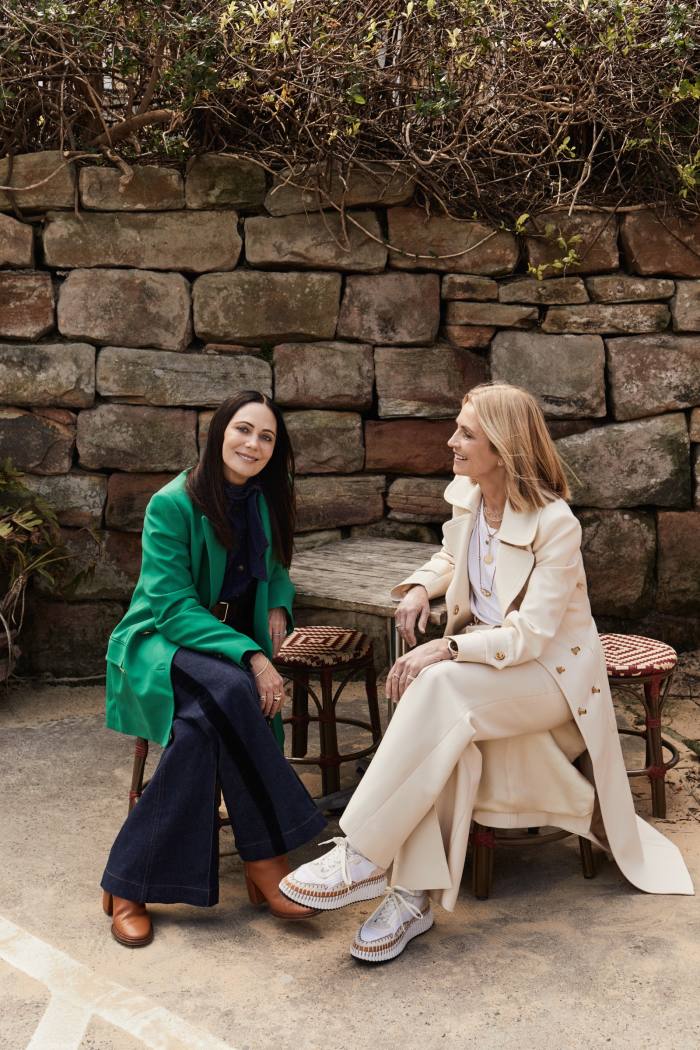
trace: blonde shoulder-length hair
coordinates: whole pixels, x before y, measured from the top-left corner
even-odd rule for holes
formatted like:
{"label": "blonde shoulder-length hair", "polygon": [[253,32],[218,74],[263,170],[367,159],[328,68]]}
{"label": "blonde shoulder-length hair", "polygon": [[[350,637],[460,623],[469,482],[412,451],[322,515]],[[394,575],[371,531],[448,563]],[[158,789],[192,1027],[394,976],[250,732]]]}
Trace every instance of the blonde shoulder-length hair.
{"label": "blonde shoulder-length hair", "polygon": [[463,398],[463,404],[471,404],[481,427],[493,448],[503,462],[506,474],[506,494],[512,508],[517,512],[539,508],[558,497],[569,500],[571,495],[562,462],[547,428],[542,410],[534,397],[524,389],[505,383],[496,382],[481,384],[470,390]]}

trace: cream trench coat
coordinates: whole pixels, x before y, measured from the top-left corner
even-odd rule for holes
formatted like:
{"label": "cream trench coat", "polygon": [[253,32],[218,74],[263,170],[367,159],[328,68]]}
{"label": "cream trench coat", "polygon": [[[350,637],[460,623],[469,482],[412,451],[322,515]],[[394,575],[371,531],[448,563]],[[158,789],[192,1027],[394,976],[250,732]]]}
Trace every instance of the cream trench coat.
{"label": "cream trench coat", "polygon": [[693,885],[678,848],[647,823],[636,816],[621,751],[603,652],[591,613],[580,546],[581,526],[564,500],[557,499],[532,512],[515,513],[507,502],[499,534],[500,544],[494,581],[495,590],[504,618],[501,628],[464,631],[472,621],[468,567],[468,545],[481,497],[481,489],[467,478],[456,477],[445,490],[445,500],[453,506],[453,517],[443,526],[443,549],[391,592],[398,599],[414,584],[424,585],[430,599],[445,595],[448,611],[445,635],[453,637],[458,645],[458,661],[484,663],[498,669],[537,660],[560,686],[589,753],[596,792],[608,847],[624,876],[639,889],[653,893],[693,894]]}

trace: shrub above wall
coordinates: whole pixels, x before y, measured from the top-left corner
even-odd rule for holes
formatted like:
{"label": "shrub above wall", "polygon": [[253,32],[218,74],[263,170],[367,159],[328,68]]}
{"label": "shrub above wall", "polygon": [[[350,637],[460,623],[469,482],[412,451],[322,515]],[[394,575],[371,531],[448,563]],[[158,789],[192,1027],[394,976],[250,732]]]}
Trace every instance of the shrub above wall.
{"label": "shrub above wall", "polygon": [[[579,263],[541,281],[527,274],[527,265],[545,266],[561,252],[533,221],[519,237],[474,222],[434,217],[411,205],[405,183],[388,204],[381,180],[347,211],[348,239],[335,213],[312,209],[300,190],[274,194],[265,174],[230,157],[203,157],[189,170],[146,168],[120,191],[110,170],[68,167],[32,191],[31,205],[19,219],[5,200],[0,228],[0,457],[9,455],[57,510],[68,543],[97,566],[66,612],[39,595],[28,668],[64,674],[101,672],[106,635],[128,599],[140,566],[139,532],[147,499],[174,473],[196,462],[214,408],[234,389],[254,387],[275,394],[287,416],[299,463],[300,543],[368,532],[436,540],[448,508],[441,496],[451,471],[445,444],[465,390],[491,376],[524,385],[540,398],[561,452],[570,467],[594,610],[601,625],[647,631],[682,646],[696,645],[700,623],[700,505],[697,486],[700,433],[700,221],[671,222],[639,209],[622,214],[588,209],[548,216],[565,242],[575,236]],[[16,165],[37,183],[56,169],[56,154],[38,154]],[[45,623],[69,621],[73,612],[79,621],[75,647],[51,641]],[[77,530],[89,524],[98,540]]]}
{"label": "shrub above wall", "polygon": [[[219,159],[196,160],[184,192],[187,207],[261,207],[267,186],[257,161],[272,173],[286,167],[312,173],[302,194],[281,184],[266,203],[271,215],[301,213],[338,192],[351,164],[356,166],[354,185],[345,195],[348,208],[377,203],[376,163],[391,162],[395,172],[380,201],[387,207],[407,202],[406,178],[415,174],[420,201],[430,201],[433,211],[513,225],[523,213],[541,213],[553,205],[680,204],[697,215],[700,174],[696,5],[686,0],[491,0],[487,3],[468,0],[323,0],[215,3],[189,0],[187,6],[129,0],[116,3],[4,0],[0,55],[2,141],[22,179],[32,171],[25,154],[67,148],[76,156],[104,153],[125,172],[128,165],[228,151],[248,158],[224,185],[215,179]],[[182,188],[169,173],[142,173],[127,186],[94,174],[84,177],[83,204],[94,209],[122,210],[122,204],[154,210],[183,207]],[[421,234],[398,213],[390,225],[394,236],[420,242]]]}

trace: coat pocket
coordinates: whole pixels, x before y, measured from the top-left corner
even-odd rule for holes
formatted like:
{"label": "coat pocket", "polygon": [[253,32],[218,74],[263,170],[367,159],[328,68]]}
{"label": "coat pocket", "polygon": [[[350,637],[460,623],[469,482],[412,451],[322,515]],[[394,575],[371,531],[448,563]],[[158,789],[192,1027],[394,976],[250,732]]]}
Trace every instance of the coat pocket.
{"label": "coat pocket", "polygon": [[107,650],[106,657],[107,662],[112,664],[119,668],[120,671],[124,672],[124,662],[126,654],[126,647],[124,643],[115,639],[110,639]]}

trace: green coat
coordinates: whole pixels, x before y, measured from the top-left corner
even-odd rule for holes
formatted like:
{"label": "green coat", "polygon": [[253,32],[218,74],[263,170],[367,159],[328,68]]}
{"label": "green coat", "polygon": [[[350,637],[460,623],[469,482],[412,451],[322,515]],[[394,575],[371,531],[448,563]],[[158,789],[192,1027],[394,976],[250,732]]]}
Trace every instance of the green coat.
{"label": "green coat", "polygon": [[[182,473],[153,495],[147,507],[142,538],[142,563],[140,575],[127,613],[114,630],[107,646],[106,723],[109,728],[134,736],[144,737],[165,746],[169,739],[174,711],[174,699],[170,675],[171,661],[179,646],[219,655],[239,664],[244,653],[253,649],[272,655],[272,647],[268,626],[268,610],[284,606],[291,624],[294,589],[286,569],[273,558],[269,514],[265,499],[260,497],[260,511],[268,546],[265,556],[268,580],[258,582],[254,610],[253,640],[216,619],[209,610],[218,600],[225,571],[227,554],[206,516],[193,504],[185,490],[186,472]],[[283,744],[282,720],[278,714],[273,721],[276,738]]]}

